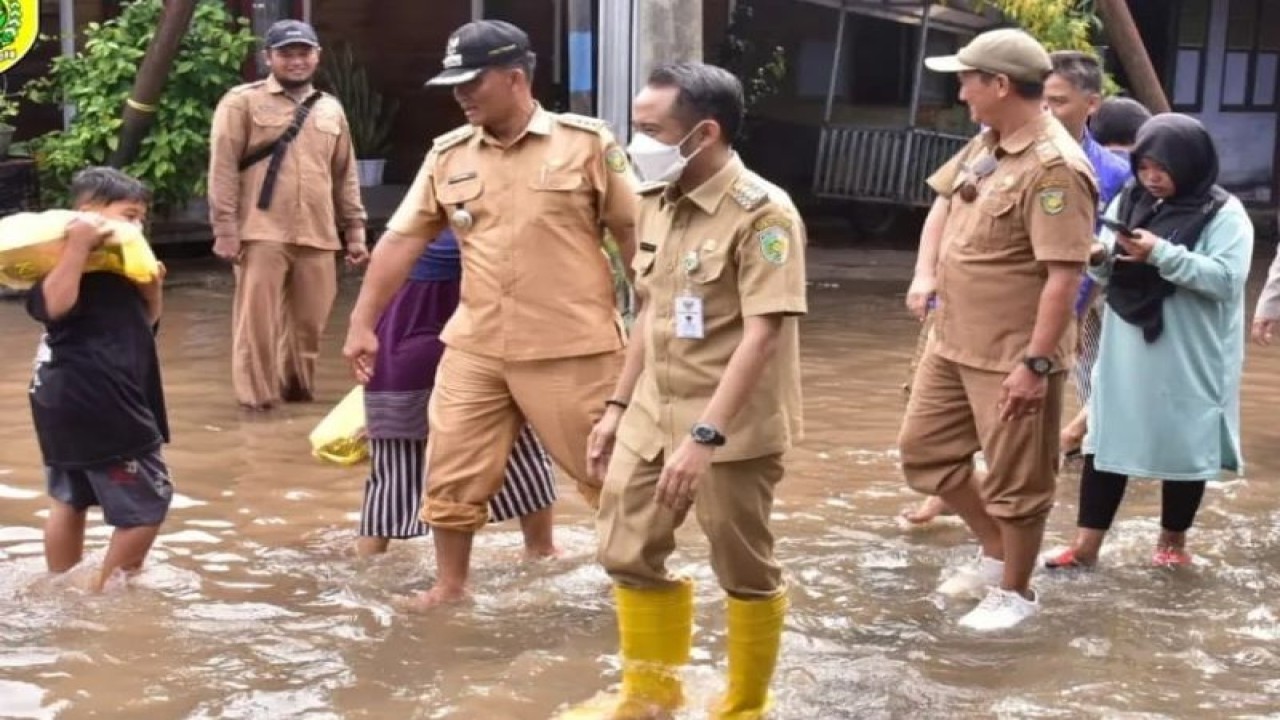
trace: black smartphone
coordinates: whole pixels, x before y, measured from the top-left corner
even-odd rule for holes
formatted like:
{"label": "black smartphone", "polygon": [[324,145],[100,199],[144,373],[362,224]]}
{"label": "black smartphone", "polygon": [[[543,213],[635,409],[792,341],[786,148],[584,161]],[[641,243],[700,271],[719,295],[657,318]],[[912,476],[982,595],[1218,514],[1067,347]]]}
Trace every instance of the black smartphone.
{"label": "black smartphone", "polygon": [[1137,236],[1136,232],[1131,228],[1120,222],[1103,216],[1100,221],[1103,225],[1114,232],[1127,237],[1132,238]]}

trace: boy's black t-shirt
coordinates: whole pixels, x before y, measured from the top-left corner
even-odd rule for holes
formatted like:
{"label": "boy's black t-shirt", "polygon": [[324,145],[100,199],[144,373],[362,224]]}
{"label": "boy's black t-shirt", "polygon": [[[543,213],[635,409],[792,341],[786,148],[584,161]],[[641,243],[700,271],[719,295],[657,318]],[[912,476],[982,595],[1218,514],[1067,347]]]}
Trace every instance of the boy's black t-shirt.
{"label": "boy's black t-shirt", "polygon": [[154,331],[148,319],[146,305],[136,285],[120,275],[98,272],[83,274],[77,303],[68,314],[53,322],[48,317],[41,281],[27,296],[27,312],[47,328],[38,350],[29,392],[35,429],[46,466],[64,468],[92,467],[142,456],[170,440]]}

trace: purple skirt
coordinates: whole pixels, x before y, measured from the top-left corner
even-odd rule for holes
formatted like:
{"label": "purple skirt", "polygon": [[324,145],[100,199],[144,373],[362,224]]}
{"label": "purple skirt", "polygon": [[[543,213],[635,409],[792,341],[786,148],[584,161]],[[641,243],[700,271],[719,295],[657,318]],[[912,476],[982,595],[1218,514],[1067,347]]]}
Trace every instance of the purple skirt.
{"label": "purple skirt", "polygon": [[365,408],[368,437],[375,439],[425,439],[427,435],[427,403],[444,346],[438,337],[459,303],[460,283],[455,281],[408,281],[396,295],[380,319],[376,330],[379,346],[374,367],[374,376],[365,388]]}

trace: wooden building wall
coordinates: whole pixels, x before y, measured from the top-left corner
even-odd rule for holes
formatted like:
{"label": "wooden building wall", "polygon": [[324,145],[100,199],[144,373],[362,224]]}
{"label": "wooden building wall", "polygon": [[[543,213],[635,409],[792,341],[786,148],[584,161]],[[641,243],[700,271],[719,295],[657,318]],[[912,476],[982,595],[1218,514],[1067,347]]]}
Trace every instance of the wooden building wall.
{"label": "wooden building wall", "polygon": [[470,20],[470,5],[466,0],[434,0],[430,2],[369,2],[365,0],[313,0],[312,20],[323,45],[332,46],[343,40],[350,44],[359,62],[364,64],[375,87],[385,95],[397,98],[400,104],[392,133],[393,151],[387,170],[387,182],[409,182],[434,137],[464,121],[449,91],[423,88],[423,83],[441,67],[448,36],[452,30]]}

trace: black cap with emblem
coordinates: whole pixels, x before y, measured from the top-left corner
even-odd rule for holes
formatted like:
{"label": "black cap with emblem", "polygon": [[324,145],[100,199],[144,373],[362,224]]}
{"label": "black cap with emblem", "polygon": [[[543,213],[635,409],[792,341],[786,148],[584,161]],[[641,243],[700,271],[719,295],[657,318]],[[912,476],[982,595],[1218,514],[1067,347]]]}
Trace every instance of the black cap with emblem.
{"label": "black cap with emblem", "polygon": [[466,24],[450,35],[443,64],[444,70],[427,82],[426,86],[453,86],[471,81],[487,68],[506,66],[523,59],[531,54],[529,39],[526,33],[515,25],[499,20],[482,20]]}
{"label": "black cap with emblem", "polygon": [[314,47],[319,47],[319,42],[315,30],[305,22],[287,19],[274,23],[266,32],[264,38],[264,45],[271,50],[294,44],[302,44]]}

